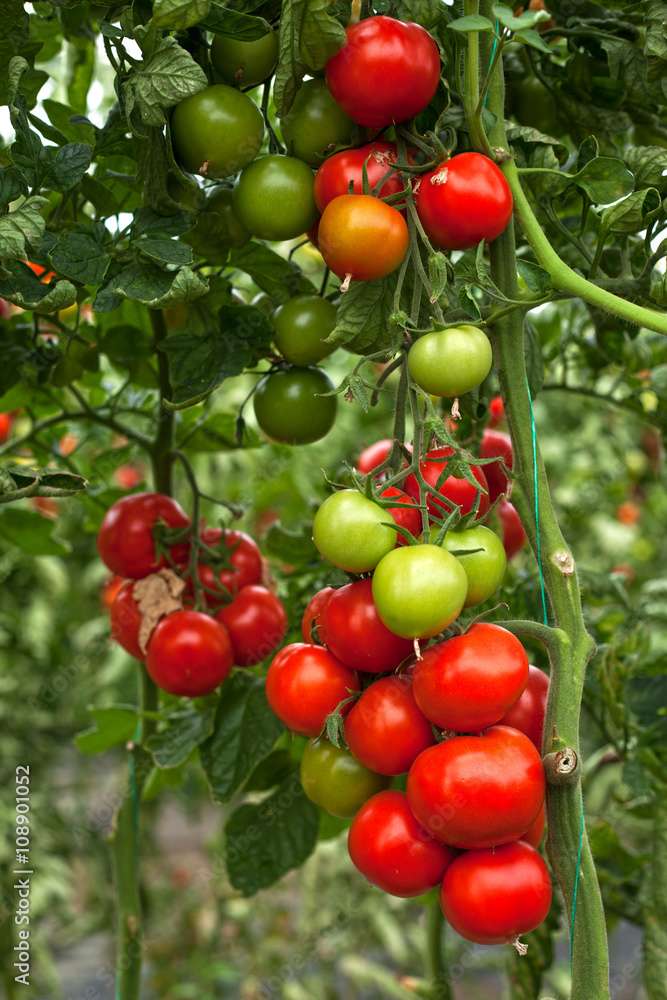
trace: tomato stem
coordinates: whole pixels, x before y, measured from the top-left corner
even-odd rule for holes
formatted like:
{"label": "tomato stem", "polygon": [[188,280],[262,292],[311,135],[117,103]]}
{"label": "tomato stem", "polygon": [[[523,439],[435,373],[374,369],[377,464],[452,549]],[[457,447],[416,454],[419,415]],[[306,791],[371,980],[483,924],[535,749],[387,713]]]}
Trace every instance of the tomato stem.
{"label": "tomato stem", "polygon": [[429,990],[428,995],[431,1000],[451,1000],[452,996],[451,988],[444,961],[444,935],[445,923],[437,892],[429,903],[426,918],[426,971],[429,984]]}

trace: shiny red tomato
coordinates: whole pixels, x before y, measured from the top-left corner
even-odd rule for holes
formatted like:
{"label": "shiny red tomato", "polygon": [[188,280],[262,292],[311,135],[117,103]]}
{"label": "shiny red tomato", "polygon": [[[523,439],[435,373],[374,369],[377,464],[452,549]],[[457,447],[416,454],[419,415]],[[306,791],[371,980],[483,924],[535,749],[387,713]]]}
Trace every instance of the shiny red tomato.
{"label": "shiny red tomato", "polygon": [[356,469],[363,474],[367,474],[371,472],[385,461],[388,457],[391,451],[393,443],[393,439],[381,439],[366,447],[360,454],[356,462]]}
{"label": "shiny red tomato", "polygon": [[501,423],[504,419],[505,413],[504,401],[500,395],[496,395],[489,401],[489,426],[494,427]]}
{"label": "shiny red tomato", "polygon": [[525,734],[505,726],[495,726],[480,735],[454,737],[424,751],[413,764],[408,775],[407,792],[409,803],[416,818],[434,837],[451,846],[467,849],[496,846],[519,838],[533,822],[544,800],[545,780],[541,757]]}
{"label": "shiny red tomato", "polygon": [[[382,141],[376,141],[354,149],[343,150],[326,159],[317,172],[314,184],[315,201],[320,212],[336,197],[350,193],[363,194],[363,168],[365,164],[370,192],[388,174],[391,167],[399,158],[395,144]],[[401,192],[404,188],[404,183],[399,173],[393,172],[384,182],[378,193],[378,197],[384,198]]]}
{"label": "shiny red tomato", "polygon": [[402,22],[386,16],[374,16],[348,27],[346,44],[328,61],[326,68],[326,80],[332,95],[354,121],[361,125],[379,129],[414,117],[429,104],[438,86],[440,75],[440,59],[438,47],[429,33],[418,24]]}
{"label": "shiny red tomato", "polygon": [[406,677],[391,676],[379,679],[370,685],[354,704],[345,720],[345,737],[352,754],[367,767],[380,774],[395,775],[406,773],[420,753],[435,742],[432,727],[417,705],[413,695],[411,680]]}
{"label": "shiny red tomato", "polygon": [[[479,496],[478,516],[482,516],[489,509],[489,499],[487,491],[488,487],[484,470],[476,465],[471,467],[472,475],[480,485],[480,490],[476,488],[462,476],[446,475],[447,467],[454,453],[454,448],[446,446],[429,451],[420,463],[420,471],[426,482],[450,503],[441,502],[430,493],[427,498],[427,505],[430,513],[441,517],[451,510],[454,504],[460,506],[462,514],[468,514],[473,508]],[[404,483],[406,491],[415,499],[419,499],[419,485],[415,476],[411,474]]]}
{"label": "shiny red tomato", "polygon": [[544,804],[543,804],[536,818],[528,829],[520,839],[535,848],[539,848],[543,838],[546,825],[546,809]]}
{"label": "shiny red tomato", "polygon": [[[387,508],[387,512],[398,525],[410,531],[413,536],[419,538],[422,528],[421,512],[415,500],[395,485],[382,490],[381,495],[383,499],[393,499],[402,504],[409,504],[409,507],[399,506]],[[399,533],[397,545],[406,544],[406,539]]]}
{"label": "shiny red tomato", "polygon": [[266,679],[266,694],[271,709],[290,730],[315,738],[322,730],[327,716],[336,709],[339,703],[360,688],[356,674],[337,660],[331,653],[321,647],[310,644],[294,643],[281,650],[273,660],[269,668]]}
{"label": "shiny red tomato", "polygon": [[149,675],[161,689],[178,696],[197,697],[211,693],[225,680],[233,664],[233,652],[230,637],[225,627],[206,614],[190,610],[181,610],[168,615],[159,622],[148,643],[146,665]]}
{"label": "shiny red tomato", "polygon": [[309,602],[302,617],[302,635],[305,642],[311,644],[325,644],[325,639],[323,631],[322,614],[324,608],[335,591],[334,587],[325,587],[316,593]]}
{"label": "shiny red tomato", "polygon": [[496,508],[502,527],[503,543],[508,559],[513,558],[523,547],[527,540],[527,536],[517,511],[511,502],[502,499]]}
{"label": "shiny red tomato", "polygon": [[105,608],[109,610],[115,598],[119,591],[124,585],[125,581],[122,577],[115,575],[108,579],[102,587],[101,596],[102,603]]}
{"label": "shiny red tomato", "polygon": [[409,236],[406,221],[398,210],[372,196],[362,195],[341,195],[329,202],[321,216],[318,232],[319,249],[328,267],[338,276],[347,280],[369,281],[384,277],[396,270],[403,261],[409,246]]}
{"label": "shiny red tomato", "polygon": [[512,215],[513,201],[510,188],[502,172],[491,159],[477,152],[465,152],[453,157],[422,177],[416,192],[416,204],[418,213],[425,230],[434,245],[439,248],[464,250],[475,246],[482,240],[489,242],[497,238],[506,228]]}
{"label": "shiny red tomato", "polygon": [[6,442],[10,434],[13,421],[11,413],[5,412],[0,412],[0,444]]}
{"label": "shiny red tomato", "polygon": [[549,678],[544,672],[530,664],[527,683],[523,692],[517,701],[509,708],[500,721],[500,724],[510,726],[524,733],[533,743],[539,752],[542,752],[543,734],[549,688]]}
{"label": "shiny red tomato", "polygon": [[252,538],[246,533],[236,530],[225,530],[208,527],[201,532],[201,541],[211,548],[219,551],[221,559],[225,560],[227,564],[224,568],[217,570],[205,562],[199,562],[198,574],[205,591],[205,599],[208,607],[216,607],[228,600],[230,595],[235,595],[241,588],[261,582],[263,568],[260,550]]}
{"label": "shiny red tomato", "polygon": [[413,686],[415,699],[425,716],[440,728],[460,732],[478,732],[498,722],[510,706],[514,704],[526,686],[529,668],[527,655],[520,641],[511,633],[500,626],[488,623],[477,623],[464,634],[429,647],[415,666]]}
{"label": "shiny red tomato", "polygon": [[350,583],[336,590],[326,603],[321,613],[323,632],[328,649],[339,660],[350,668],[370,673],[383,673],[394,669],[407,657],[411,655],[413,646],[411,642],[392,633],[379,618],[372,595],[372,582],[370,578]]}
{"label": "shiny red tomato", "polygon": [[[125,578],[139,579],[167,565],[164,556],[157,556],[153,533],[157,524],[164,524],[172,528],[185,528],[190,524],[189,519],[177,502],[170,497],[157,493],[140,493],[119,499],[108,510],[103,520],[97,539],[99,555],[111,571]],[[183,545],[179,545],[177,550],[172,548],[172,557],[178,562],[182,557]]]}
{"label": "shiny red tomato", "polygon": [[121,647],[138,660],[145,660],[145,654],[139,644],[139,632],[142,621],[142,616],[137,603],[133,595],[133,581],[129,581],[122,584],[110,607],[110,616],[111,636]]}
{"label": "shiny red tomato", "polygon": [[348,849],[352,861],[359,871],[373,884],[393,895],[401,897],[418,896],[439,883],[455,854],[432,838],[419,826],[410,809],[405,795],[401,791],[387,790],[376,794],[363,805],[353,820],[348,836]]}
{"label": "shiny red tomato", "polygon": [[234,653],[234,663],[239,666],[249,666],[260,662],[276,649],[284,638],[287,630],[287,616],[283,605],[279,598],[265,587],[258,585],[249,585],[241,588],[232,602],[221,609],[214,617],[226,627],[230,636]]}
{"label": "shiny red tomato", "polygon": [[[483,434],[480,446],[480,457],[485,459],[492,458],[497,456],[510,471],[513,466],[513,450],[510,436],[502,431],[487,429]],[[485,464],[483,468],[489,488],[489,497],[491,504],[503,493],[507,493],[508,485],[508,478],[500,462]]]}

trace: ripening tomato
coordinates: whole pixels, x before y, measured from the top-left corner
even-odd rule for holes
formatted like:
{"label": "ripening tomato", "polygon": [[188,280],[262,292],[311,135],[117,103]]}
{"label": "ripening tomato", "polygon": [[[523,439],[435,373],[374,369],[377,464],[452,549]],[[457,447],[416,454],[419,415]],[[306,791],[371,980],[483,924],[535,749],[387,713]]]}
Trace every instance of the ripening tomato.
{"label": "ripening tomato", "polygon": [[187,97],[174,108],[171,120],[171,131],[176,157],[186,170],[207,177],[219,178],[231,176],[254,160],[261,146],[264,133],[264,121],[258,106],[245,94],[224,84],[215,84]]}
{"label": "ripening tomato", "polygon": [[512,503],[503,499],[499,503],[496,509],[501,523],[503,536],[503,545],[508,559],[512,559],[523,547],[528,539],[519,515]]}
{"label": "ripening tomato", "polygon": [[261,582],[263,569],[261,554],[257,545],[249,535],[237,530],[225,530],[214,527],[203,528],[200,538],[203,543],[210,548],[218,551],[222,569],[203,561],[207,556],[203,555],[197,571],[204,590],[204,596],[207,606],[214,608],[227,601],[244,587]]}
{"label": "ripening tomato", "polygon": [[284,638],[287,630],[287,616],[283,605],[279,598],[265,587],[253,584],[242,588],[232,602],[218,611],[215,618],[226,627],[230,637],[234,653],[234,663],[239,666],[249,666],[260,662],[276,649]]}
{"label": "ripening tomato", "polygon": [[323,588],[312,597],[305,610],[302,619],[302,635],[305,643],[312,644],[326,644],[323,628],[323,611],[330,598],[335,592],[335,588],[329,586]]}
{"label": "ripening tomato", "polygon": [[133,489],[141,483],[145,478],[143,470],[132,464],[126,463],[115,470],[113,477],[116,484],[122,489],[129,490]]}
{"label": "ripening tomato", "polygon": [[366,447],[360,454],[356,462],[355,466],[358,471],[364,474],[368,474],[384,462],[388,457],[392,449],[393,443],[393,439],[382,439]]}
{"label": "ripening tomato", "polygon": [[[446,446],[430,450],[419,464],[421,474],[430,487],[449,502],[441,501],[435,496],[429,493],[426,499],[427,505],[431,514],[441,517],[452,510],[455,505],[460,506],[462,515],[470,513],[479,497],[477,516],[482,517],[489,508],[488,488],[484,470],[478,466],[472,466],[470,471],[479,484],[479,489],[462,476],[447,474],[448,465],[453,461],[454,451],[452,447]],[[415,476],[410,473],[404,484],[405,490],[417,500],[419,497],[419,485]]]}
{"label": "ripening tomato", "polygon": [[259,38],[246,40],[227,35],[215,34],[210,52],[212,65],[226,83],[244,88],[254,87],[268,78],[275,68],[278,56],[278,34],[271,29]]}
{"label": "ripening tomato", "polygon": [[337,660],[324,648],[312,644],[294,643],[281,650],[272,661],[266,677],[266,696],[272,710],[290,730],[315,738],[322,730],[327,717],[344,700],[360,688],[356,674]]}
{"label": "ripening tomato", "polygon": [[340,587],[332,594],[322,610],[322,624],[327,648],[334,656],[351,669],[369,673],[383,673],[394,669],[412,653],[412,643],[393,634],[379,618],[372,595],[372,583],[369,578]]}
{"label": "ripening tomato", "polygon": [[352,193],[363,194],[363,169],[365,164],[368,181],[369,192],[386,177],[378,193],[378,197],[385,198],[403,191],[405,185],[399,172],[393,172],[388,176],[391,166],[398,161],[398,153],[395,144],[382,141],[376,141],[360,147],[340,151],[327,158],[317,171],[314,184],[314,194],[318,210],[322,213],[328,204],[338,196]]}
{"label": "ripening tomato", "polygon": [[408,365],[412,379],[427,393],[442,397],[457,397],[479,386],[489,374],[493,360],[491,344],[487,336],[480,328],[467,324],[426,333],[413,343],[408,354]]}
{"label": "ripening tomato", "polygon": [[[391,499],[402,505],[405,504],[409,506],[399,506],[387,508],[387,513],[391,515],[396,524],[408,530],[416,539],[420,535],[422,528],[421,512],[415,500],[398,487],[392,486],[382,490],[380,495],[384,499]],[[397,544],[401,545],[406,544],[407,540],[399,532]]]}
{"label": "ripening tomato", "polygon": [[281,127],[288,153],[313,166],[320,164],[327,152],[341,145],[345,145],[351,141],[355,127],[353,122],[332,97],[324,80],[315,78],[305,81],[297,92],[289,112],[281,121]]}
{"label": "ripening tomato", "polygon": [[172,612],[160,621],[153,632],[148,644],[146,659],[147,671],[158,687],[174,695],[190,697],[199,697],[210,693],[218,687],[228,675],[233,663],[233,651],[229,635],[225,627],[206,614],[190,610]]}
{"label": "ripening tomato", "polygon": [[526,832],[521,836],[520,840],[526,842],[536,849],[538,849],[543,839],[546,825],[546,810],[544,802],[539,813]]}
{"label": "ripening tomato", "polygon": [[381,774],[396,775],[406,773],[420,753],[435,742],[431,725],[416,703],[413,692],[411,678],[402,676],[390,676],[374,681],[354,704],[345,719],[345,737],[351,751],[364,765]]}
{"label": "ripening tomato", "polygon": [[[504,579],[507,563],[507,557],[501,540],[493,531],[482,525],[474,525],[463,530],[448,530],[444,541],[445,547],[458,558],[466,573],[469,584],[464,607],[472,607],[485,601],[495,593]],[[431,538],[437,537],[438,528],[434,526],[431,530]]]}
{"label": "ripening tomato", "polygon": [[495,427],[503,421],[505,416],[505,412],[504,401],[500,395],[496,395],[489,402],[489,427]]}
{"label": "ripening tomato", "polygon": [[524,733],[541,753],[543,742],[543,734],[549,688],[549,678],[544,672],[530,664],[527,683],[523,692],[516,702],[509,708],[500,720],[500,724],[512,727]]}
{"label": "ripening tomato", "polygon": [[346,489],[330,495],[317,510],[313,523],[313,540],[320,554],[335,566],[350,573],[362,573],[374,569],[382,558],[393,549],[396,543],[396,532],[389,524],[389,516],[383,508],[354,489]]}
{"label": "ripening tomato", "polygon": [[[138,579],[156,571],[167,564],[164,556],[157,556],[153,532],[158,524],[163,524],[170,528],[185,528],[191,523],[178,503],[170,497],[159,493],[137,493],[120,499],[111,506],[105,515],[97,537],[98,552],[105,565],[113,572],[125,578]],[[183,545],[172,547],[172,556],[178,561],[178,552],[182,552]]]}
{"label": "ripening tomato", "polygon": [[114,575],[108,579],[102,587],[101,598],[103,606],[108,610],[110,609],[116,596],[126,581],[120,576]]}
{"label": "ripening tomato", "polygon": [[351,860],[360,872],[373,884],[393,895],[401,897],[418,896],[441,882],[446,869],[455,856],[453,852],[432,838],[416,821],[410,809],[405,795],[401,791],[387,790],[376,794],[363,805],[352,822],[348,836],[348,848]]}
{"label": "ripening tomato", "polygon": [[287,369],[274,371],[261,381],[253,397],[253,405],[255,416],[260,427],[272,440],[293,445],[312,443],[326,436],[334,425],[337,409],[337,396],[333,394],[334,386],[328,375],[318,367],[291,367]]}
{"label": "ripening tomato", "polygon": [[[513,451],[511,437],[502,431],[486,429],[483,434],[480,446],[480,457],[485,459],[492,458],[497,456],[510,471],[513,466]],[[499,461],[490,463],[483,466],[489,489],[489,497],[491,504],[503,493],[507,493],[508,485],[508,478]]]}
{"label": "ripening tomato", "polygon": [[461,613],[467,590],[467,577],[459,561],[447,551],[435,545],[418,544],[396,548],[382,559],[376,568],[373,576],[372,593],[379,616],[386,626],[397,635],[411,639],[432,637],[447,627]]}
{"label": "ripening tomato", "polygon": [[338,276],[343,279],[369,281],[384,277],[396,270],[402,262],[408,250],[409,240],[408,228],[404,218],[398,210],[369,195],[348,195],[337,196],[326,207],[319,223],[318,237],[319,249],[328,267]]}
{"label": "ripening tomato", "polygon": [[6,442],[10,434],[13,421],[11,413],[1,412],[0,415],[0,445]]}
{"label": "ripening tomato", "polygon": [[139,643],[139,633],[142,622],[142,616],[133,594],[134,581],[128,581],[123,584],[110,606],[110,617],[111,637],[132,656],[139,660],[145,660],[145,653]]}
{"label": "ripening tomato", "polygon": [[427,234],[437,248],[452,250],[463,250],[474,247],[482,240],[492,242],[506,229],[512,215],[513,201],[510,188],[502,172],[491,159],[477,152],[465,152],[453,157],[422,177],[415,193],[417,211]]}
{"label": "ripening tomato", "polygon": [[277,308],[273,315],[276,345],[285,359],[291,364],[301,366],[314,364],[330,354],[337,345],[327,342],[326,338],[332,333],[336,323],[337,309],[332,303],[318,295],[302,295],[292,298]]}
{"label": "ripening tomato", "polygon": [[288,156],[270,154],[259,157],[245,167],[235,183],[232,202],[234,211],[241,224],[252,234],[262,239],[277,241],[292,239],[308,231],[318,218],[313,193],[313,175],[309,166],[301,160]]}
{"label": "ripening tomato", "polygon": [[357,124],[377,129],[412,118],[429,104],[437,89],[440,76],[440,57],[438,48],[432,36],[420,25],[384,16],[372,16],[348,27],[346,43],[326,64],[326,78],[331,94]]}
{"label": "ripening tomato", "polygon": [[353,816],[367,799],[379,792],[387,785],[387,779],[367,769],[347,751],[334,745],[323,739],[310,740],[304,750],[300,770],[301,784],[308,798],[331,815],[346,818]]}
{"label": "ripening tomato", "polygon": [[408,774],[407,795],[414,816],[434,837],[451,846],[468,850],[499,845],[518,839],[529,827],[537,815],[544,800],[545,780],[542,759],[525,734],[505,726],[495,726],[479,735],[454,737],[427,749],[416,759]]}
{"label": "ripening tomato", "polygon": [[641,507],[633,501],[625,501],[618,506],[616,510],[616,517],[619,523],[629,526],[633,526],[638,523],[641,517]]}
{"label": "ripening tomato", "polygon": [[511,633],[500,626],[488,623],[477,623],[465,633],[428,648],[415,666],[413,685],[415,699],[424,715],[440,728],[460,732],[478,732],[498,722],[522,694],[528,679],[528,657],[520,641]]}
{"label": "ripening tomato", "polygon": [[454,859],[445,872],[441,892],[441,906],[447,922],[465,939],[481,944],[500,944],[510,942],[540,925],[547,917],[552,901],[552,884],[546,864],[538,852],[528,844],[520,841],[490,850],[476,850],[467,852]]}

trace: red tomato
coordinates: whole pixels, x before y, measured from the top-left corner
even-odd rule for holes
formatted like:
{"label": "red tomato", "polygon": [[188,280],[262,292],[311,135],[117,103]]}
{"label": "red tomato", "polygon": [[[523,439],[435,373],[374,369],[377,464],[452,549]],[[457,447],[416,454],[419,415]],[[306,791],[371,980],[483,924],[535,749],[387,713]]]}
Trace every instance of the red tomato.
{"label": "red tomato", "polygon": [[[407,529],[414,536],[419,538],[422,528],[421,512],[415,500],[395,485],[382,490],[381,495],[384,499],[394,499],[403,504],[411,504],[410,508],[400,506],[387,508],[387,512],[398,525]],[[406,544],[406,540],[398,533],[398,545]]]}
{"label": "red tomato", "polygon": [[520,696],[526,686],[529,668],[527,655],[520,641],[511,633],[500,626],[488,623],[477,623],[463,635],[452,638],[428,648],[416,665],[414,671],[414,697],[425,716],[440,728],[460,732],[479,732],[498,722]]}
{"label": "red tomato", "polygon": [[[394,143],[376,141],[354,149],[343,150],[327,158],[317,171],[314,183],[315,200],[319,211],[323,212],[328,203],[338,196],[351,193],[363,194],[363,168],[365,164],[370,192],[388,173],[390,168],[398,159],[397,149]],[[401,192],[405,186],[400,174],[394,172],[386,180],[379,191],[378,197],[384,198]]]}
{"label": "red tomato", "polygon": [[348,834],[348,849],[352,861],[359,871],[372,883],[390,894],[401,897],[418,896],[438,884],[454,856],[453,852],[433,839],[419,825],[412,814],[405,795],[401,791],[387,790],[376,794],[363,805],[354,818]]}
{"label": "red tomato", "polygon": [[109,610],[115,598],[119,591],[125,583],[124,579],[120,576],[114,575],[106,581],[102,588],[101,597],[102,603],[105,608]]}
{"label": "red tomato", "polygon": [[327,602],[322,612],[322,624],[327,647],[334,656],[349,668],[370,673],[383,673],[394,669],[406,658],[412,654],[413,646],[411,641],[397,636],[388,629],[379,618],[372,595],[372,580],[368,578],[348,584],[336,590]]}
{"label": "red tomato", "polygon": [[8,438],[10,434],[13,420],[11,413],[4,412],[0,412],[0,444],[4,443]]}
{"label": "red tomato", "polygon": [[324,608],[335,591],[334,587],[325,587],[316,593],[309,602],[302,617],[302,635],[305,643],[325,644],[325,638],[323,633],[322,614]]}
{"label": "red tomato", "polygon": [[[487,482],[483,468],[476,466],[471,467],[472,474],[482,489],[477,489],[464,478],[452,475],[444,476],[450,458],[454,453],[454,449],[447,446],[429,451],[419,465],[421,474],[430,486],[450,502],[449,506],[430,494],[427,498],[427,505],[431,514],[442,516],[451,510],[453,505],[460,505],[462,514],[470,513],[479,495],[478,516],[482,516],[489,509],[489,496],[481,490],[487,490]],[[415,499],[419,499],[419,485],[415,476],[411,474],[404,483],[406,491]],[[442,476],[441,485],[437,485]]]}
{"label": "red tomato", "polygon": [[327,716],[336,709],[339,703],[359,689],[359,683],[355,673],[341,663],[324,648],[310,644],[294,643],[281,650],[273,660],[269,668],[266,679],[266,694],[271,709],[290,730],[315,738],[322,730]]}
{"label": "red tomato", "polygon": [[543,804],[536,818],[520,839],[529,844],[536,849],[538,849],[543,839],[546,823],[546,809],[544,804]]}
{"label": "red tomato", "polygon": [[447,922],[465,939],[481,944],[499,944],[514,941],[519,935],[527,933],[541,924],[549,913],[552,897],[551,879],[545,863],[539,853],[531,846],[520,841],[490,850],[478,850],[467,852],[454,859],[445,873],[441,891],[441,906]]}
{"label": "red tomato", "polygon": [[504,402],[501,396],[497,395],[490,400],[489,407],[489,427],[495,427],[503,421],[505,414]]}
{"label": "red tomato", "polygon": [[415,190],[417,211],[427,234],[436,247],[450,250],[457,249],[462,250],[474,247],[482,240],[489,242],[497,238],[506,228],[512,215],[513,203],[511,191],[502,172],[490,158],[475,152],[466,152],[455,156],[421,177],[419,185]]}
{"label": "red tomato", "polygon": [[496,846],[519,838],[533,822],[544,800],[545,780],[541,757],[524,733],[505,726],[495,726],[480,735],[454,737],[424,751],[413,764],[408,775],[407,790],[408,800],[417,820],[435,837],[450,846],[468,849]]}
{"label": "red tomato", "polygon": [[[498,456],[509,470],[513,468],[513,452],[511,439],[509,435],[501,431],[486,429],[483,434],[480,447],[480,457],[486,459]],[[489,488],[489,497],[491,504],[503,493],[507,493],[508,479],[500,463],[484,464],[483,469]]]}
{"label": "red tomato", "polygon": [[511,502],[502,499],[496,508],[502,527],[503,543],[508,559],[513,558],[523,547],[528,539],[517,511]]}
{"label": "red tomato", "polygon": [[165,557],[156,555],[153,532],[157,524],[162,523],[172,528],[185,528],[191,523],[178,503],[170,497],[157,493],[138,493],[120,499],[111,506],[104,517],[97,539],[98,552],[103,561],[112,572],[127,578],[138,579],[144,577],[166,565]]}
{"label": "red tomato", "polygon": [[161,689],[178,696],[197,697],[209,694],[219,686],[229,674],[234,658],[230,637],[225,627],[206,614],[190,610],[181,610],[168,615],[158,623],[148,644],[146,664],[149,675]]}
{"label": "red tomato", "polygon": [[367,474],[371,472],[385,461],[388,457],[391,451],[393,443],[393,439],[382,439],[375,442],[364,449],[359,456],[356,462],[356,469],[363,474]]}
{"label": "red tomato", "polygon": [[403,261],[409,246],[409,236],[406,222],[399,211],[376,198],[363,195],[341,195],[329,202],[320,220],[318,233],[319,249],[327,265],[338,276],[347,280],[374,280],[384,277],[397,269]]}
{"label": "red tomato", "polygon": [[143,481],[144,477],[144,472],[136,466],[129,464],[124,464],[115,470],[113,478],[116,484],[122,489],[128,490],[133,489]]}
{"label": "red tomato", "polygon": [[234,652],[234,663],[239,666],[248,666],[261,662],[282,642],[287,630],[287,618],[284,607],[280,599],[265,587],[257,585],[249,585],[240,589],[235,599],[216,614],[215,618],[225,626],[230,636]]}
{"label": "red tomato", "polygon": [[435,742],[432,727],[418,707],[413,695],[411,681],[406,677],[391,676],[377,680],[368,687],[354,704],[345,720],[345,737],[352,754],[369,769],[384,775],[396,775],[406,773],[418,755]]}
{"label": "red tomato", "polygon": [[201,532],[201,541],[212,549],[218,549],[221,559],[227,562],[227,567],[218,570],[203,561],[198,564],[198,576],[205,590],[205,599],[207,606],[214,608],[227,601],[230,595],[235,595],[241,588],[261,582],[263,572],[261,553],[254,540],[246,533],[236,530],[225,530],[208,527]]}
{"label": "red tomato", "polygon": [[384,16],[374,16],[347,27],[347,43],[328,61],[326,68],[326,80],[333,97],[357,124],[377,129],[412,118],[427,106],[436,92],[440,76],[440,58],[437,44],[425,29],[414,23],[406,23]]}
{"label": "red tomato", "polygon": [[544,672],[530,664],[527,683],[523,692],[516,702],[509,708],[500,720],[500,724],[512,727],[524,733],[533,743],[539,752],[542,752],[543,733],[549,687],[549,678]]}
{"label": "red tomato", "polygon": [[618,506],[616,512],[616,517],[619,523],[630,526],[637,524],[641,516],[641,507],[636,503],[632,501],[625,501]]}
{"label": "red tomato", "polygon": [[74,453],[79,443],[78,437],[74,434],[66,433],[61,438],[58,444],[58,450],[62,456],[67,457]]}
{"label": "red tomato", "polygon": [[110,609],[111,636],[118,644],[138,660],[145,660],[145,654],[139,644],[139,632],[142,621],[142,616],[137,603],[133,595],[133,580],[123,583],[112,603]]}

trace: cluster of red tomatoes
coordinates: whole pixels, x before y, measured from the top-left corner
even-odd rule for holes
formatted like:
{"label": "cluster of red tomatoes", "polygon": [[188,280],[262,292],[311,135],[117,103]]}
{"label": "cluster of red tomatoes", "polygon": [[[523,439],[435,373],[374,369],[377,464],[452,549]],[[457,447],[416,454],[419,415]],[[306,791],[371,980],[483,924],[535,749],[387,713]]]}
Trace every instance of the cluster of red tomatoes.
{"label": "cluster of red tomatoes", "polygon": [[[109,608],[112,636],[129,654],[146,663],[146,670],[160,688],[174,695],[193,697],[209,694],[224,681],[233,666],[248,666],[262,661],[283,641],[287,628],[286,614],[280,599],[262,584],[264,569],[261,553],[253,538],[240,531],[201,527],[196,567],[197,583],[193,580],[191,522],[177,502],[170,497],[159,493],[138,493],[118,500],[105,514],[97,539],[99,555],[114,576],[105,589],[104,600]],[[202,598],[203,612],[195,608],[197,594]]]}

